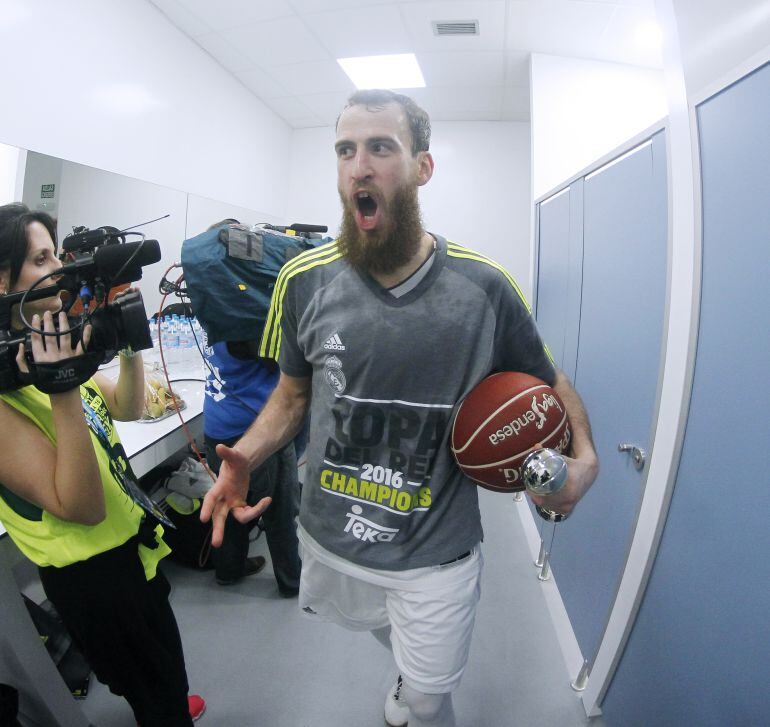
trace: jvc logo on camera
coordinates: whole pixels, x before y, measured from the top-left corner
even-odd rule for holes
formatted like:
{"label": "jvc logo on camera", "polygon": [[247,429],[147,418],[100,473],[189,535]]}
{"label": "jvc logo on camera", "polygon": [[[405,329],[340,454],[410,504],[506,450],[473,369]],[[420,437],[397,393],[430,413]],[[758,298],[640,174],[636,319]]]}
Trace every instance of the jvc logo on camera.
{"label": "jvc logo on camera", "polygon": [[54,380],[58,382],[67,382],[73,380],[75,377],[75,371],[74,367],[65,368],[59,369],[55,372]]}
{"label": "jvc logo on camera", "polygon": [[358,505],[353,505],[350,512],[346,514],[348,522],[343,531],[351,533],[356,538],[364,542],[372,543],[385,542],[391,542],[394,538],[399,529],[395,528],[390,528],[380,525],[365,518],[361,517],[362,507]]}

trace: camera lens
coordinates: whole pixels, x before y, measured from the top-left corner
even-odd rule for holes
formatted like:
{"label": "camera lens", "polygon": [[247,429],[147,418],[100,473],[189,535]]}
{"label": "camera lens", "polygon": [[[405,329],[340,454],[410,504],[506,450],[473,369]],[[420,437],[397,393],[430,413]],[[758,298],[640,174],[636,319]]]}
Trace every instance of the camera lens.
{"label": "camera lens", "polygon": [[152,348],[153,344],[151,336],[141,293],[136,290],[114,301],[109,307],[118,336],[119,344],[118,348],[124,348],[129,345],[133,351],[137,351]]}

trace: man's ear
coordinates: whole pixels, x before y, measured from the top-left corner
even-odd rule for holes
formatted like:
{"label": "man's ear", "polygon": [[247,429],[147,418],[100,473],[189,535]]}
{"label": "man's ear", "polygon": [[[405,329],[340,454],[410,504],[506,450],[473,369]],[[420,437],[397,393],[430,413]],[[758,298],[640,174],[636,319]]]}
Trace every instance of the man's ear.
{"label": "man's ear", "polygon": [[10,270],[6,269],[4,270],[0,270],[0,295],[6,295],[9,291]]}
{"label": "man's ear", "polygon": [[417,161],[418,166],[417,179],[418,186],[423,186],[430,180],[433,174],[434,166],[434,161],[429,151],[422,151],[418,152]]}

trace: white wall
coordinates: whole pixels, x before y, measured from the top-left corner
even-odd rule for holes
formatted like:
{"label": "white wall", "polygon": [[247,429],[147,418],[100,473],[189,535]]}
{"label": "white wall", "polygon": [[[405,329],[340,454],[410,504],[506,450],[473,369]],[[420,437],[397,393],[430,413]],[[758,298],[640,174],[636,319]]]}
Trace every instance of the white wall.
{"label": "white wall", "polygon": [[335,131],[332,126],[294,130],[292,134],[286,219],[287,223],[308,223],[328,226],[330,235],[336,236],[341,219],[341,208],[337,189],[336,166],[336,157],[334,151]]}
{"label": "white wall", "polygon": [[[23,193],[21,199],[16,201],[23,201],[31,210],[44,211],[56,218],[58,214],[58,207],[61,191],[62,160],[33,152],[29,152],[26,156],[26,162],[23,180]],[[54,198],[41,198],[42,185],[54,184]]]}
{"label": "white wall", "polygon": [[[25,172],[23,201],[33,209],[41,209],[58,218],[58,234],[60,243],[78,225],[92,229],[106,225],[124,229],[167,215],[165,219],[137,228],[149,239],[157,239],[161,248],[161,261],[143,268],[143,279],[136,285],[141,289],[148,315],[160,310],[162,298],[157,286],[168,267],[181,260],[181,245],[184,240],[205,230],[211,223],[226,217],[234,217],[248,224],[259,222],[281,223],[280,219],[267,213],[193,195],[174,189],[29,151]],[[55,200],[39,199],[41,184],[56,183]],[[172,281],[178,277],[182,270],[174,270],[168,274]],[[20,158],[19,150],[14,147],[3,147],[13,152]],[[177,301],[173,298],[167,298],[166,305]],[[128,236],[127,241],[131,242],[140,238]]]}
{"label": "white wall", "polygon": [[23,178],[23,172],[19,174],[19,168],[25,163],[26,155],[17,148],[0,143],[0,205],[21,200],[22,196]]}
{"label": "white wall", "polygon": [[770,54],[767,50],[770,45],[770,2],[765,0],[685,0],[673,0],[679,32],[683,67],[688,97],[697,96],[728,73],[751,57],[764,51],[766,61]]}
{"label": "white wall", "polygon": [[4,0],[0,28],[0,66],[15,71],[4,74],[4,98],[9,104],[0,117],[0,142],[232,203],[281,215],[285,205],[290,134],[288,126],[145,0]]}
{"label": "white wall", "polygon": [[[180,259],[181,244],[185,237],[187,194],[180,191],[70,162],[63,162],[61,177],[60,212],[58,220],[58,230],[60,242],[76,226],[87,226],[90,230],[104,225],[125,229],[168,214],[168,218],[137,228],[149,239],[157,239],[161,248],[161,261],[143,268],[143,278],[136,284],[141,290],[147,312],[151,314],[159,309],[162,297],[158,290],[158,283],[168,267]],[[182,270],[168,274],[171,279],[176,279]],[[128,243],[141,238],[127,237]],[[177,301],[167,299],[166,304]]]}
{"label": "white wall", "polygon": [[626,65],[539,54],[531,56],[531,103],[533,174],[533,196],[537,199],[605,154],[642,131],[667,114],[667,101],[662,71],[647,69]]}
{"label": "white wall", "polygon": [[[432,180],[419,191],[425,227],[488,255],[503,265],[515,276],[527,297],[531,294],[529,234],[531,196],[529,174],[529,124],[517,122],[434,122],[431,147],[436,166]],[[287,221],[329,225],[330,234],[336,234],[342,215],[337,191],[335,155],[333,151],[334,131],[332,127],[294,130],[292,140]]]}
{"label": "white wall", "polygon": [[185,237],[189,238],[197,235],[207,230],[209,226],[221,220],[229,218],[236,219],[242,224],[250,226],[259,223],[267,222],[273,224],[283,224],[283,221],[262,211],[242,207],[219,201],[188,194],[186,233]]}

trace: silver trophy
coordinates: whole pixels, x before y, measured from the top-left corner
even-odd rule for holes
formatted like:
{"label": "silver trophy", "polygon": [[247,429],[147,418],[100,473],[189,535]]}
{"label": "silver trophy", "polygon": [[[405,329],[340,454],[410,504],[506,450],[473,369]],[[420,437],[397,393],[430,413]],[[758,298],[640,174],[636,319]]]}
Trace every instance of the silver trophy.
{"label": "silver trophy", "polygon": [[[530,493],[540,496],[550,495],[559,491],[567,481],[567,463],[558,451],[546,447],[532,452],[525,459],[521,468],[522,482]],[[535,509],[541,517],[550,522],[560,522],[566,519],[569,515],[554,512],[536,504]]]}

